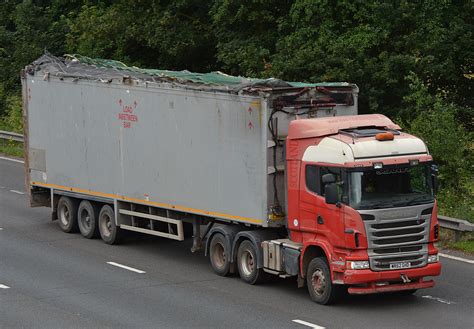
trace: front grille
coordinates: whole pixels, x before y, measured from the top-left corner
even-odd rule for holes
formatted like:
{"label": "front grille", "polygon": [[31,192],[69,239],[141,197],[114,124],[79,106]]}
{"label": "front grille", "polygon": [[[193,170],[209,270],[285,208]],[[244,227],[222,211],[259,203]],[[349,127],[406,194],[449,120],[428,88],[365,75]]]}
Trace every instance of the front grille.
{"label": "front grille", "polygon": [[409,263],[410,268],[421,267],[427,265],[427,243],[429,238],[430,216],[425,210],[428,205],[411,207],[375,210],[369,211],[364,211],[364,215],[373,215],[373,220],[364,220],[367,235],[369,250],[368,250],[370,266],[372,270],[376,271],[396,269],[390,266],[395,266],[399,263],[405,266]]}
{"label": "front grille", "polygon": [[423,231],[423,227],[418,227],[414,228],[402,228],[398,230],[389,231],[385,231],[379,230],[378,232],[374,232],[373,235],[380,238],[394,236],[406,234],[415,234],[422,233]]}
{"label": "front grille", "polygon": [[424,222],[424,220],[409,220],[407,221],[403,221],[391,222],[378,224],[374,224],[373,223],[372,228],[381,230],[384,229],[390,230],[391,229],[398,228],[403,227],[401,228],[406,228],[416,226],[414,227],[418,226]]}
{"label": "front grille", "polygon": [[410,252],[419,251],[423,249],[423,246],[421,245],[417,245],[415,246],[409,246],[401,247],[377,249],[373,249],[373,253],[378,254],[382,254],[399,253],[403,253]]}
{"label": "front grille", "polygon": [[394,257],[389,257],[385,258],[379,257],[372,260],[374,267],[380,270],[390,270],[390,264],[399,263],[410,263],[410,268],[424,266],[427,261],[427,255],[423,254],[417,254],[413,255],[405,255]]}
{"label": "front grille", "polygon": [[424,238],[422,234],[418,234],[414,236],[397,236],[396,238],[384,239],[374,239],[379,246],[390,245],[406,243],[415,242],[420,242]]}

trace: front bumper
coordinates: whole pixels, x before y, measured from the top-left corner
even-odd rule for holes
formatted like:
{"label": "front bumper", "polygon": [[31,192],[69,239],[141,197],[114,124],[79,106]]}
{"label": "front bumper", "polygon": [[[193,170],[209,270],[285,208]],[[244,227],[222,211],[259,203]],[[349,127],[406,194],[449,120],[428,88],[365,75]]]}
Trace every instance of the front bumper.
{"label": "front bumper", "polygon": [[[366,294],[384,292],[428,288],[434,286],[434,281],[423,281],[423,277],[434,276],[438,276],[441,271],[441,266],[440,261],[436,263],[432,263],[420,268],[386,271],[375,272],[369,269],[365,270],[346,270],[343,277],[344,284],[351,285],[360,285],[355,287],[350,287],[348,291],[352,294]],[[401,276],[404,275],[411,281],[406,283],[401,283]]]}
{"label": "front bumper", "polygon": [[435,284],[434,280],[424,281],[420,278],[415,282],[405,283],[389,284],[381,286],[377,286],[377,284],[373,282],[372,283],[362,287],[349,287],[347,291],[351,294],[369,294],[389,292],[393,292],[407,290],[412,290],[428,288],[433,287]]}

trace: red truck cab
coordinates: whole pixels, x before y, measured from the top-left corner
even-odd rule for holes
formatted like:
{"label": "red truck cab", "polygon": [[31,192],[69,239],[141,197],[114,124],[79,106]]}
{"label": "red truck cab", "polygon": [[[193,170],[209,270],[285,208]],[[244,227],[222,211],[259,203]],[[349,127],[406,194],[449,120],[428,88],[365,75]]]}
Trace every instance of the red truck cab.
{"label": "red truck cab", "polygon": [[350,294],[363,294],[394,291],[413,292],[418,289],[434,286],[434,281],[423,278],[440,275],[441,268],[434,243],[438,238],[437,208],[434,194],[436,187],[435,168],[426,146],[423,141],[411,135],[401,132],[399,127],[383,115],[360,115],[342,117],[294,120],[290,123],[286,149],[288,201],[288,228],[291,241],[302,244],[300,263],[300,280],[305,277],[312,300],[325,304],[335,299],[339,288],[346,285]]}

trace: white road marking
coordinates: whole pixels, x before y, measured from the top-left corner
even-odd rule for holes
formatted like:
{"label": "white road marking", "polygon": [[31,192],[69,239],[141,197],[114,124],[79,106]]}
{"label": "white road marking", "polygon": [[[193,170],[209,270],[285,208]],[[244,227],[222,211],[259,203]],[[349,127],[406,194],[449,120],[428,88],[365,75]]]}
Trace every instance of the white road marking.
{"label": "white road marking", "polygon": [[295,319],[297,320],[292,320],[293,322],[310,327],[316,329],[324,329],[326,328],[315,324],[314,324],[301,320]]}
{"label": "white road marking", "polygon": [[0,285],[0,289],[8,289],[11,287],[1,284]]}
{"label": "white road marking", "polygon": [[0,159],[19,163],[25,163],[23,162],[25,161],[16,159],[5,157],[0,156]]}
{"label": "white road marking", "polygon": [[20,191],[14,190],[10,190],[10,192],[22,195],[26,194],[25,193]]}
{"label": "white road marking", "polygon": [[0,231],[4,229],[2,228],[0,228]]}
{"label": "white road marking", "polygon": [[441,253],[439,253],[439,256],[446,258],[460,261],[472,264],[474,264],[474,260],[471,260],[460,257],[450,255]]}
{"label": "white road marking", "polygon": [[124,265],[114,262],[107,262],[107,264],[122,268],[127,270],[141,274],[143,274],[147,272],[137,269]]}
{"label": "white road marking", "polygon": [[426,296],[420,296],[423,298],[434,300],[439,302],[442,303],[450,305],[451,304],[455,304],[455,303],[441,298],[435,297],[428,295],[424,295]]}

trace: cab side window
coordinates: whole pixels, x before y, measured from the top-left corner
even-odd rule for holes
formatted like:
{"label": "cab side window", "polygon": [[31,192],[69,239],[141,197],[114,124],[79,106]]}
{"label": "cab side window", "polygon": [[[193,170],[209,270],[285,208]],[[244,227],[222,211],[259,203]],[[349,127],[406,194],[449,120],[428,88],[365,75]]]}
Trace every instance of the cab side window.
{"label": "cab side window", "polygon": [[319,173],[319,183],[321,187],[321,195],[324,195],[325,191],[324,192],[325,187],[323,183],[322,182],[322,177],[326,174],[334,174],[336,179],[336,182],[340,182],[342,178],[341,177],[341,170],[340,168],[330,167],[320,167]]}
{"label": "cab side window", "polygon": [[309,190],[317,194],[320,194],[320,188],[319,190],[320,185],[318,177],[318,167],[314,165],[307,165],[305,171],[306,169],[305,177],[306,175],[306,185],[308,189]]}
{"label": "cab side window", "polygon": [[324,184],[322,183],[322,179],[323,175],[330,173],[334,174],[336,177],[336,181],[341,181],[341,172],[340,168],[329,167],[325,167],[313,165],[306,165],[305,171],[306,181],[306,185],[308,189],[312,192],[322,196],[324,195]]}

